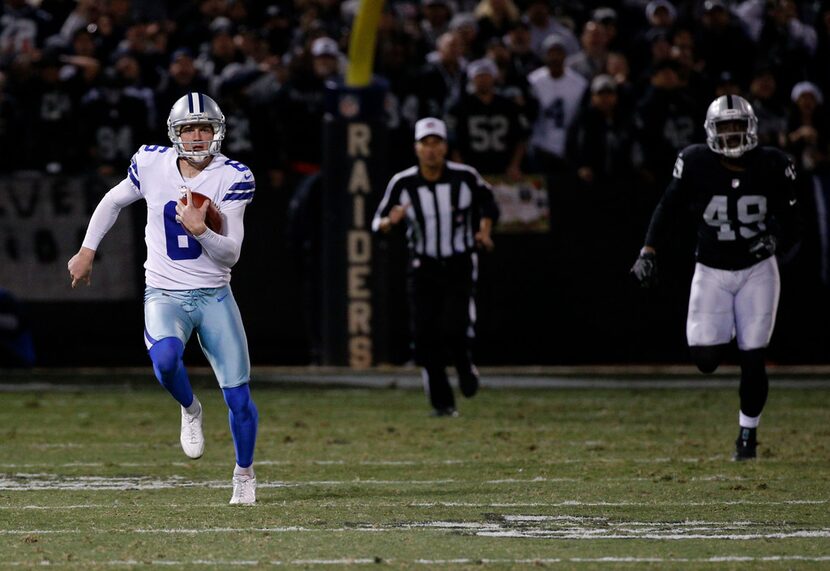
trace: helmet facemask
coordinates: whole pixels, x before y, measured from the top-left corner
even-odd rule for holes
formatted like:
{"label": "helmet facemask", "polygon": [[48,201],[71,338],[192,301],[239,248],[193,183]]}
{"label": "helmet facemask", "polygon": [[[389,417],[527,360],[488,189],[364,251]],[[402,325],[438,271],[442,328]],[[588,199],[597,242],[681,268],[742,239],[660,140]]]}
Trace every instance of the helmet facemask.
{"label": "helmet facemask", "polygon": [[758,143],[757,130],[757,119],[749,103],[739,96],[722,96],[710,105],[704,125],[707,137],[707,144],[712,151],[730,158],[738,158],[748,151],[756,147]]}
{"label": "helmet facemask", "polygon": [[[220,153],[221,143],[224,138],[225,132],[225,126],[224,121],[210,120],[200,121],[182,120],[184,121],[174,122],[169,125],[168,132],[171,141],[179,156],[196,160],[196,162],[200,162],[206,158]],[[185,126],[192,125],[203,125],[208,124],[212,127],[213,133],[213,138],[209,141],[183,141],[181,137],[182,130]],[[200,143],[208,143],[206,150],[193,150],[193,146]]]}
{"label": "helmet facemask", "polygon": [[706,126],[707,134],[707,142],[712,150],[731,158],[739,157],[757,145],[756,127],[751,125],[753,118],[742,118],[740,119],[726,119],[712,122]]}

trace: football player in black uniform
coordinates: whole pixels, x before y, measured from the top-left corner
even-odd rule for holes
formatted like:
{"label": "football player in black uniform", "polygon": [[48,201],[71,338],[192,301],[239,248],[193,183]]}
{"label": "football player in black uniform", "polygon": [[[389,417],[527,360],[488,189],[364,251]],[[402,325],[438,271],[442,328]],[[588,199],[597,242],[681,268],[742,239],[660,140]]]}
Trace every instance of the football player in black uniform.
{"label": "football player in black uniform", "polygon": [[780,279],[775,255],[777,242],[788,248],[795,244],[797,232],[796,201],[794,191],[795,170],[793,162],[781,151],[768,147],[757,147],[757,120],[751,105],[739,95],[723,95],[708,107],[705,124],[708,145],[691,145],[678,154],[672,180],[653,214],[644,245],[632,269],[634,276],[646,287],[653,285],[657,274],[656,255],[665,241],[668,228],[686,211],[691,211],[697,219],[696,267],[691,287],[686,332],[692,358],[703,373],[713,372],[720,363],[725,348],[733,337],[737,338],[741,371],[739,429],[734,460],[744,460],[756,457],[756,430],[769,391],[763,354],[772,334],[780,291]]}

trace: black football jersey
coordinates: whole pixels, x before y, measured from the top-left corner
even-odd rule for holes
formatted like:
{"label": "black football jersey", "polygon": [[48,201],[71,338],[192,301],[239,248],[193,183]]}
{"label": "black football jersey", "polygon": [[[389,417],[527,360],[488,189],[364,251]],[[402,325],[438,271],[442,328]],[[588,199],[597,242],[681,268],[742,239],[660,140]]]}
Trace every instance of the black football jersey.
{"label": "black football jersey", "polygon": [[529,135],[527,122],[516,103],[509,99],[497,94],[489,104],[472,95],[465,95],[450,106],[446,118],[451,132],[454,136],[452,142],[465,163],[485,174],[502,174],[508,167],[518,144]]}
{"label": "black football jersey", "polygon": [[728,160],[699,143],[688,147],[679,153],[674,167],[673,178],[653,215],[646,239],[646,245],[652,246],[658,251],[668,229],[687,211],[694,216],[697,232],[696,261],[711,267],[730,270],[743,269],[756,263],[760,260],[748,249],[757,239],[767,234],[773,234],[783,241],[792,240],[796,232],[795,197],[794,182],[796,174],[792,160],[778,149],[767,147],[752,149],[737,160]]}

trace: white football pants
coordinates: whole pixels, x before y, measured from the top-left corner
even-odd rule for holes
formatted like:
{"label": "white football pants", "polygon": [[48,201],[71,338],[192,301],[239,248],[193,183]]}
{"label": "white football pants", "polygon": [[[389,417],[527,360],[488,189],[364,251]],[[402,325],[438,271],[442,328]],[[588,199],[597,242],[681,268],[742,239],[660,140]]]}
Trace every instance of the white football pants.
{"label": "white football pants", "polygon": [[766,347],[769,343],[774,326],[780,291],[780,278],[776,258],[772,256],[748,268],[736,271],[717,269],[697,263],[691,287],[687,321],[687,338],[689,346],[709,346],[729,343],[736,336],[739,350],[751,350]]}

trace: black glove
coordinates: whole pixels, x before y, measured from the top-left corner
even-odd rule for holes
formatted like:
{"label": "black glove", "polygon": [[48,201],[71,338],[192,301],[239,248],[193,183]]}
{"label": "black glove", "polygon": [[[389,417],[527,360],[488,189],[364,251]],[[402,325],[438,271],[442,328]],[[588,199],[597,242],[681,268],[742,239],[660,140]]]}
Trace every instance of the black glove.
{"label": "black glove", "polygon": [[756,259],[760,260],[765,259],[775,254],[777,245],[777,241],[776,237],[770,234],[766,234],[759,237],[750,242],[749,251]]}
{"label": "black glove", "polygon": [[656,254],[652,252],[641,252],[630,271],[642,287],[649,288],[656,285],[657,275]]}

